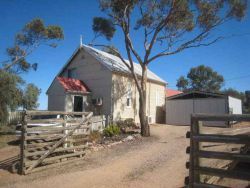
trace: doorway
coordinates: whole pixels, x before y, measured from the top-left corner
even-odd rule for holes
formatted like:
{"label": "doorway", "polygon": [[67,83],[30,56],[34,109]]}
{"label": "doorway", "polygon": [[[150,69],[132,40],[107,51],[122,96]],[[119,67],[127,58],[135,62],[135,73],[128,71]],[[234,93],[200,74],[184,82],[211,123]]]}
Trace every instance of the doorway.
{"label": "doorway", "polygon": [[74,112],[82,112],[83,110],[83,97],[81,96],[74,96]]}

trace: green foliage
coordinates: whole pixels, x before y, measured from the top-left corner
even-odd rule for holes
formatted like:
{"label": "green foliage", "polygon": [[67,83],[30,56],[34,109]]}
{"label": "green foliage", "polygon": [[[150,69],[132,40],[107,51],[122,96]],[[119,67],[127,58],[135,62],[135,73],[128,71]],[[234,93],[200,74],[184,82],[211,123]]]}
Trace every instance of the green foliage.
{"label": "green foliage", "polygon": [[183,91],[187,91],[188,87],[188,83],[189,84],[187,79],[183,76],[181,76],[177,81],[176,87],[177,85],[178,90]]}
{"label": "green foliage", "polygon": [[30,22],[26,24],[21,32],[17,34],[16,39],[17,44],[23,46],[29,46],[33,45],[37,43],[44,42],[48,42],[48,40],[52,40],[54,39],[59,40],[64,38],[63,32],[61,28],[58,26],[53,25],[45,26],[43,20],[39,19],[41,18],[37,18],[35,19],[34,19]]}
{"label": "green foliage", "polygon": [[47,26],[47,28],[46,35],[48,39],[54,39],[59,40],[64,39],[64,35],[61,27],[53,25],[51,25]]}
{"label": "green foliage", "polygon": [[8,116],[8,111],[17,109],[18,107],[22,107],[28,109],[32,109],[38,106],[37,102],[40,91],[36,86],[32,84],[28,84],[24,91],[20,88],[23,88],[24,82],[19,75],[20,73],[27,72],[32,69],[37,70],[37,63],[33,63],[29,62],[26,58],[36,50],[41,44],[48,45],[54,47],[56,46],[56,41],[63,39],[64,35],[62,30],[59,26],[53,25],[45,26],[42,20],[37,18],[26,24],[23,28],[15,37],[14,46],[6,49],[9,59],[0,63],[0,123],[5,122]]}
{"label": "green foliage", "polygon": [[26,60],[26,57],[29,55],[42,44],[44,44],[52,47],[56,47],[57,45],[55,42],[64,38],[64,35],[62,30],[61,27],[54,25],[45,26],[43,20],[42,20],[38,18],[34,19],[30,22],[26,24],[22,30],[16,35],[15,40],[15,45],[12,47],[6,49],[8,57],[9,55],[9,60],[2,63],[2,69],[13,72],[18,73],[24,72],[28,72],[31,68],[36,69],[37,65],[36,63],[31,63]]}
{"label": "green foliage", "polygon": [[6,72],[7,71],[0,70],[0,123],[1,123],[5,122],[8,116],[8,110],[12,110],[18,107],[21,103],[21,86],[24,82],[20,77],[14,74]]}
{"label": "green foliage", "polygon": [[[223,76],[219,74],[210,67],[202,65],[199,65],[201,66],[191,68],[188,74],[187,75],[187,79],[182,76],[178,79],[177,84],[178,89],[185,91],[190,90],[202,91],[213,92],[219,92],[224,82],[224,80]],[[187,84],[188,82],[188,86]]]}
{"label": "green foliage", "polygon": [[100,6],[102,11],[108,11],[114,15],[118,19],[124,17],[124,13],[126,9],[126,15],[129,15],[137,3],[139,3],[139,0],[100,0]]}
{"label": "green foliage", "polygon": [[41,92],[41,90],[33,84],[28,84],[24,91],[23,92],[22,100],[23,106],[24,109],[31,110],[35,109],[40,105],[37,103],[38,99],[38,98]]}
{"label": "green foliage", "polygon": [[0,123],[2,123],[6,122],[8,115],[8,111],[17,109],[18,107],[22,107],[29,110],[37,108],[38,106],[37,102],[40,91],[34,84],[28,84],[24,90],[22,90],[23,87],[25,83],[20,76],[16,75],[17,74],[7,72],[2,70],[0,70]]}
{"label": "green foliage", "polygon": [[116,136],[114,135],[119,135],[120,133],[120,128],[116,125],[110,125],[104,129],[103,132],[104,136],[111,137]]}
{"label": "green foliage", "polygon": [[[128,26],[125,24],[131,24],[129,20],[133,12],[140,11],[133,15],[135,19],[135,24],[134,29],[137,30],[143,28],[151,30],[155,30],[157,29],[163,31],[160,36],[156,38],[158,42],[162,42],[162,39],[171,38],[171,36],[180,37],[180,33],[193,31],[195,29],[200,29],[204,31],[207,31],[217,26],[230,19],[236,19],[240,20],[245,16],[247,8],[247,0],[211,1],[198,0],[196,1],[180,0],[176,1],[170,0],[165,1],[137,0],[100,0],[100,9],[105,12],[111,19],[101,18],[103,17],[94,18],[94,23],[98,23],[98,27],[95,27],[95,32],[100,31],[105,26],[106,31],[114,31],[115,29],[113,24],[118,25],[124,29]],[[109,32],[102,32],[103,35],[110,40],[114,34],[108,36]],[[203,39],[202,35],[199,39]]]}
{"label": "green foliage", "polygon": [[232,88],[227,88],[229,89],[225,89],[221,92],[223,93],[230,96],[240,99],[241,99],[243,108],[243,113],[249,113],[250,111],[250,101],[246,100],[248,99],[246,94],[243,92],[241,92]]}
{"label": "green foliage", "polygon": [[100,17],[96,17],[93,19],[93,23],[92,28],[94,32],[96,35],[100,35],[105,36],[107,40],[110,40],[113,36],[115,32],[115,28],[111,20]]}
{"label": "green foliage", "polygon": [[228,89],[225,89],[221,92],[223,93],[230,96],[241,99],[243,102],[245,99],[245,93],[243,92],[241,92],[235,89],[231,88],[226,88]]}
{"label": "green foliage", "polygon": [[229,16],[234,17],[238,19],[242,19],[245,16],[247,8],[247,0],[230,0],[228,1],[230,8],[230,10],[228,14]]}

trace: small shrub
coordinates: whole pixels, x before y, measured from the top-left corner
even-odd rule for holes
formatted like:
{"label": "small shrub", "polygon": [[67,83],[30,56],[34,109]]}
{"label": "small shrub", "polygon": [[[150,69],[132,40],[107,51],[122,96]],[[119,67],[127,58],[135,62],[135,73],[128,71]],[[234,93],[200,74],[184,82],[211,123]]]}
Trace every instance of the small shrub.
{"label": "small shrub", "polygon": [[126,127],[131,128],[136,128],[136,122],[135,124],[134,119],[130,118],[127,118],[129,119],[121,120],[117,121],[117,125],[121,128],[128,128]]}
{"label": "small shrub", "polygon": [[6,134],[15,134],[16,126],[12,125],[1,125],[0,128],[0,133],[1,135]]}
{"label": "small shrub", "polygon": [[118,121],[117,124],[120,128],[121,132],[125,134],[133,132],[134,134],[134,131],[133,130],[137,128],[138,128],[136,124],[132,118],[128,118],[128,119]]}
{"label": "small shrub", "polygon": [[110,125],[104,129],[103,132],[104,136],[111,137],[116,136],[114,135],[119,135],[120,133],[120,128],[116,125]]}

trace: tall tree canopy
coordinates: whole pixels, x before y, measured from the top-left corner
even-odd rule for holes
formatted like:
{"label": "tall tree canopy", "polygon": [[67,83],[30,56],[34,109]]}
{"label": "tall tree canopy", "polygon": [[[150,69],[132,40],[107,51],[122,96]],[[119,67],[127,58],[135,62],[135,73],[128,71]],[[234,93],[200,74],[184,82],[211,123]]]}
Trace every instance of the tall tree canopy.
{"label": "tall tree canopy", "polygon": [[[117,0],[100,0],[100,9],[108,16],[106,17],[97,17],[93,19],[93,27],[95,35],[105,36],[109,41],[114,35],[116,31],[121,32],[123,37],[123,41],[127,56],[128,62],[124,60],[118,50],[116,52],[121,60],[129,69],[134,79],[139,95],[139,114],[141,126],[141,134],[144,136],[150,136],[146,115],[146,93],[147,71],[148,65],[156,59],[160,57],[172,55],[180,52],[186,49],[203,46],[207,46],[221,40],[223,36],[210,35],[216,28],[228,21],[232,19],[240,20],[244,17],[247,7],[247,0],[212,0],[210,1],[200,0]],[[137,61],[140,65],[142,69],[142,75],[135,74],[133,60]],[[143,52],[137,51],[140,46],[135,35],[145,37],[141,44]],[[135,47],[135,42],[137,42]]]}
{"label": "tall tree canopy", "polygon": [[13,46],[6,49],[8,59],[0,61],[0,119],[3,123],[8,116],[8,110],[14,110],[19,107],[23,106],[27,109],[36,108],[37,104],[38,95],[40,94],[40,90],[33,84],[28,84],[26,89],[22,89],[25,83],[22,79],[21,76],[22,73],[26,73],[32,69],[37,70],[37,63],[33,63],[28,61],[28,56],[34,52],[40,45],[47,45],[51,47],[57,47],[57,41],[62,40],[64,37],[61,27],[55,25],[51,25],[45,26],[43,20],[37,18],[26,24],[23,28],[15,37]]}
{"label": "tall tree canopy", "polygon": [[191,68],[187,75],[187,79],[183,76],[180,77],[177,81],[176,87],[177,86],[179,90],[183,91],[192,90],[200,91],[215,92],[219,92],[224,82],[224,80],[223,76],[219,74],[211,68],[207,66],[202,65],[195,67]]}

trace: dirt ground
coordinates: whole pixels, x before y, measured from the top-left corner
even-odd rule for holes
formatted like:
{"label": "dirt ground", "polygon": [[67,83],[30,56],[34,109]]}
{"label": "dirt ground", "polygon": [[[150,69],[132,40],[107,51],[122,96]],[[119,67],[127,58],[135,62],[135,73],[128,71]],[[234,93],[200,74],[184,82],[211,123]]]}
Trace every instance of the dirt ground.
{"label": "dirt ground", "polygon": [[[90,153],[82,159],[71,163],[58,166],[24,176],[10,173],[8,170],[10,162],[17,160],[18,151],[18,147],[11,145],[0,149],[0,187],[15,188],[27,188],[31,187],[42,188],[56,187],[65,188],[69,187],[76,188],[96,188],[121,188],[125,187],[142,188],[180,188],[184,186],[184,179],[188,174],[188,170],[184,167],[188,157],[185,152],[186,148],[189,144],[189,140],[185,138],[186,133],[190,128],[187,126],[153,125],[151,128],[151,137],[147,138],[142,138],[117,145],[95,152]],[[235,181],[231,182],[225,182],[230,187],[244,188],[249,184],[239,185],[235,186]]]}
{"label": "dirt ground", "polygon": [[[184,178],[188,172],[185,168],[185,163],[188,157],[185,153],[186,146],[188,145],[188,140],[184,137],[189,127],[165,126],[156,125],[151,127],[151,137],[133,141],[114,146],[111,148],[92,153],[81,160],[73,163],[50,169],[24,176],[12,174],[2,167],[0,171],[0,186],[7,187],[18,187],[22,188],[33,187],[39,188],[50,187],[58,187],[62,188],[71,187],[78,188],[86,187],[90,188],[95,187],[102,188],[107,187],[111,188],[120,187],[164,187],[177,188],[183,186]],[[14,160],[18,150],[15,146],[2,148],[1,150],[0,160],[3,161],[3,160],[12,157]]]}

